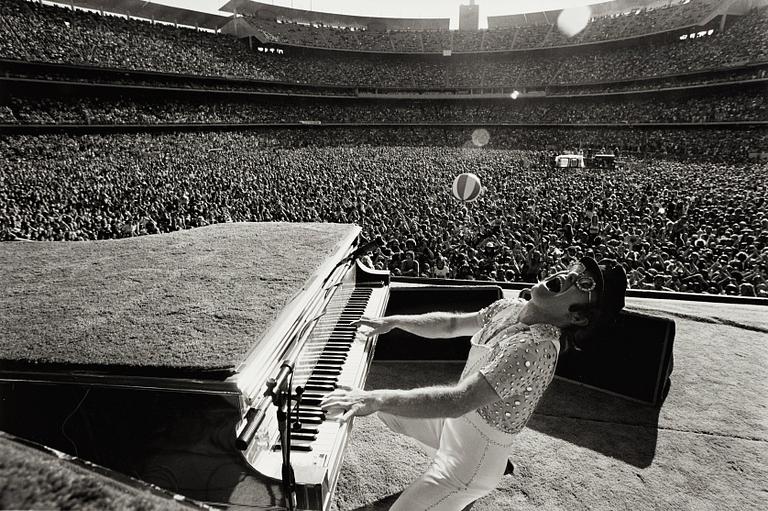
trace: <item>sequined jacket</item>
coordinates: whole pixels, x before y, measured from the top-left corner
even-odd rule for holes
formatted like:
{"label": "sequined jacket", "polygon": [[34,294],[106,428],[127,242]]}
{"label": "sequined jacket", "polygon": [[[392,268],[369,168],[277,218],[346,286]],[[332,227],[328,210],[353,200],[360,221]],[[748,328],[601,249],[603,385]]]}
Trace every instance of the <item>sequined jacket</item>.
{"label": "sequined jacket", "polygon": [[541,397],[553,378],[558,355],[560,331],[557,327],[545,324],[528,326],[518,321],[520,311],[526,302],[521,299],[502,299],[481,310],[484,327],[472,337],[470,352],[461,379],[480,371],[499,395],[500,400],[480,408],[475,411],[489,426],[504,433],[511,434],[519,432],[529,420]]}

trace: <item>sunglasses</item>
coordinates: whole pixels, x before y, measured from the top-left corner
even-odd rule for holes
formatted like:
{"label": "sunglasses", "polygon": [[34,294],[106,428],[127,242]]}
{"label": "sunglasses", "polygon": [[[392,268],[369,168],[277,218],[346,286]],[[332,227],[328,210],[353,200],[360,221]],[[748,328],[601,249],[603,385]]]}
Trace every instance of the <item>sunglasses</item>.
{"label": "sunglasses", "polygon": [[591,303],[591,293],[597,288],[597,281],[591,276],[586,274],[587,270],[586,266],[582,263],[577,261],[568,266],[568,271],[569,274],[576,273],[574,284],[579,290],[588,293],[588,299]]}

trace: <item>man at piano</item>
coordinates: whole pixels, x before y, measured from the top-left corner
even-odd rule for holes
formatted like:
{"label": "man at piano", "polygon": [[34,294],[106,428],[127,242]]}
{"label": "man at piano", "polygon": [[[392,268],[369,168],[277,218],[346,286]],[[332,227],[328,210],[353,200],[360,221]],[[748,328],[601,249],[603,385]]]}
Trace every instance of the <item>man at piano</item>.
{"label": "man at piano", "polygon": [[391,509],[404,511],[431,510],[460,510],[493,490],[505,472],[515,436],[527,423],[541,397],[553,378],[560,350],[587,348],[591,332],[612,322],[624,305],[626,274],[621,266],[610,260],[596,261],[586,257],[532,287],[529,302],[522,299],[502,299],[475,313],[454,313],[440,312],[361,319],[355,323],[364,335],[383,334],[397,328],[428,338],[472,336],[470,352],[459,382],[454,385],[400,390],[364,390],[340,386],[324,398],[321,405],[328,414],[344,420],[377,412],[380,419],[392,430],[413,437],[434,452],[433,460],[425,473],[402,493]]}

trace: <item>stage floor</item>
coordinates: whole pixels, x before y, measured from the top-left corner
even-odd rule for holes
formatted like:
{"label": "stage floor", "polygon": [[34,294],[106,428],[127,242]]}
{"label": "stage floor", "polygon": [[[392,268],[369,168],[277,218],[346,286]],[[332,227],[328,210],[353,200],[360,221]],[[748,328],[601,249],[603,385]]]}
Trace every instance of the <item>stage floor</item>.
{"label": "stage floor", "polygon": [[[674,348],[675,363],[670,393],[660,409],[642,405],[556,378],[525,430],[520,433],[511,458],[519,468],[514,476],[505,476],[497,490],[475,504],[472,511],[519,510],[723,510],[732,509],[742,511],[764,509],[768,494],[768,328],[768,308],[755,306],[628,298],[627,309],[670,318],[678,325]],[[334,510],[387,510],[404,488],[425,469],[430,459],[416,442],[388,431],[375,417],[357,418],[335,499]],[[374,363],[368,382],[368,388],[407,387],[453,382],[460,374],[461,363]]]}

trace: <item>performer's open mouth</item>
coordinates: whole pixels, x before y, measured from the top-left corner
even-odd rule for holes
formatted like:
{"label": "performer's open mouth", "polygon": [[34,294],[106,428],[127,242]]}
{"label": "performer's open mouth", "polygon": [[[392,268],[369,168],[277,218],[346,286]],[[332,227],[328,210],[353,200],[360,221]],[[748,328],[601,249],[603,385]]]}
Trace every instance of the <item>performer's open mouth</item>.
{"label": "performer's open mouth", "polygon": [[553,276],[544,282],[545,287],[549,290],[554,293],[559,293],[562,288],[562,282],[557,276]]}

